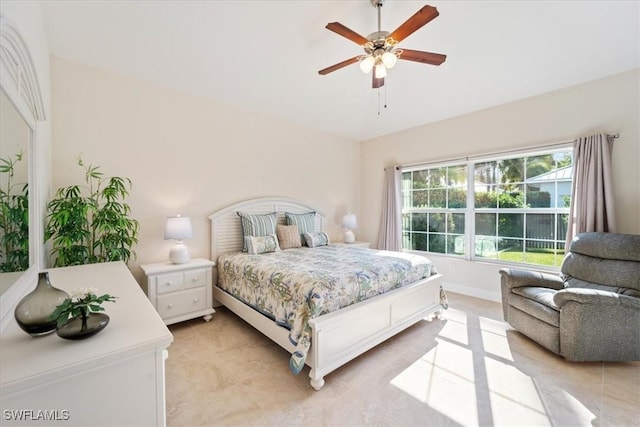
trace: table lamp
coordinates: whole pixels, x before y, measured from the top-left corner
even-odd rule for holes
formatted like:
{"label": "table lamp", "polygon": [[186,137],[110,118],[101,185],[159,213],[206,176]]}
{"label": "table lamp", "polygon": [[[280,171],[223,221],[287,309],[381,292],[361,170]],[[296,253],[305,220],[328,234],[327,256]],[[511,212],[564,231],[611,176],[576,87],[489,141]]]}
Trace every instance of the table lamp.
{"label": "table lamp", "polygon": [[189,217],[184,217],[179,215],[174,217],[168,217],[166,222],[164,240],[172,239],[176,240],[176,244],[170,249],[170,261],[175,264],[180,264],[188,262],[190,258],[188,247],[182,242],[183,239],[192,237],[192,225]]}
{"label": "table lamp", "polygon": [[344,236],[344,243],[351,243],[355,242],[355,236],[351,229],[357,228],[357,220],[355,214],[347,213],[349,214],[344,215],[342,221],[342,227],[346,229]]}

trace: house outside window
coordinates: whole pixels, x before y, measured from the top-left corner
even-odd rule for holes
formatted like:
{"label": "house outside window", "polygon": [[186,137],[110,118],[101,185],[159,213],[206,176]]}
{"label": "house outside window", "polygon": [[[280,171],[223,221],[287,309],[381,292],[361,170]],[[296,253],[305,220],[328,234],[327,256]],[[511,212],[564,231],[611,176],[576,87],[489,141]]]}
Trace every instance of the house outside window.
{"label": "house outside window", "polygon": [[550,151],[512,155],[448,164],[403,169],[402,180],[403,249],[423,251],[473,259],[510,263],[525,263],[553,267],[559,266],[563,260],[571,194],[573,156],[570,147]]}

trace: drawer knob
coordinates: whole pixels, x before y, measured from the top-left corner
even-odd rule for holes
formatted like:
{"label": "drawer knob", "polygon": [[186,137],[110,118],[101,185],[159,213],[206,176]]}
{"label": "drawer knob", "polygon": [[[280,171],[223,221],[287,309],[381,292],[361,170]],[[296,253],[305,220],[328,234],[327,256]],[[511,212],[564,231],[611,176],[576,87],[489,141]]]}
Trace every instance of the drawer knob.
{"label": "drawer knob", "polygon": [[193,302],[196,303],[200,300],[196,297],[196,298],[193,299]]}
{"label": "drawer knob", "polygon": [[168,309],[169,309],[173,308],[173,304],[169,304],[167,305]]}
{"label": "drawer knob", "polygon": [[196,276],[197,277],[193,277],[192,281],[195,282],[199,281],[198,280],[198,277]]}
{"label": "drawer knob", "polygon": [[167,281],[165,285],[167,286],[171,286],[173,284],[172,281]]}

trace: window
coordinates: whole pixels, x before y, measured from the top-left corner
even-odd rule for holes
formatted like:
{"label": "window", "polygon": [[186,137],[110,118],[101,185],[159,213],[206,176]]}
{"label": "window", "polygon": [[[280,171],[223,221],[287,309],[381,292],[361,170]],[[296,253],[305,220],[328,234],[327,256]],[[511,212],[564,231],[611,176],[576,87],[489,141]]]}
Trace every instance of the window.
{"label": "window", "polygon": [[481,259],[551,266],[559,266],[563,260],[571,193],[573,156],[572,149],[558,150],[430,167],[417,168],[403,171],[402,187],[403,203],[403,248],[465,257],[469,259]]}
{"label": "window", "polygon": [[403,213],[403,247],[409,249],[448,254],[463,254],[467,203],[467,166],[463,164],[454,165],[404,172],[402,177]]}

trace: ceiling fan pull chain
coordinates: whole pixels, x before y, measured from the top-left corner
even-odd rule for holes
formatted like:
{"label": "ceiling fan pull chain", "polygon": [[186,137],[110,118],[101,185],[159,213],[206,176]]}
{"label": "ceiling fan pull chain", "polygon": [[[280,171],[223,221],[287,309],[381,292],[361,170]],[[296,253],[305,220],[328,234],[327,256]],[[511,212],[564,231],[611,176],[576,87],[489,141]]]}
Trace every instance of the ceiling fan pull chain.
{"label": "ceiling fan pull chain", "polygon": [[384,87],[385,92],[384,97],[384,107],[386,110],[387,106],[387,93],[388,81],[387,79],[387,83]]}
{"label": "ceiling fan pull chain", "polygon": [[377,89],[378,106],[378,115],[379,117],[381,113],[380,110],[380,88]]}

